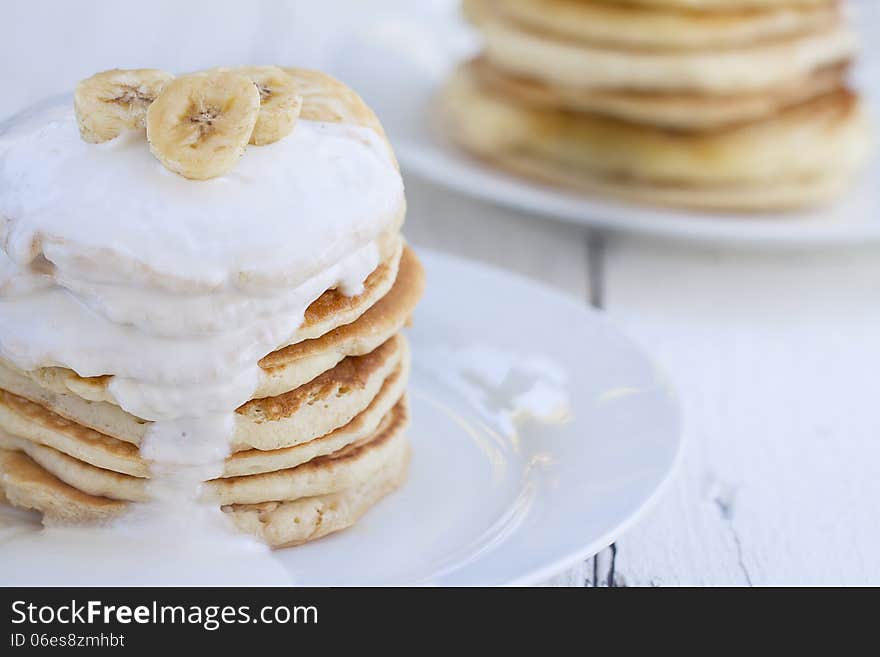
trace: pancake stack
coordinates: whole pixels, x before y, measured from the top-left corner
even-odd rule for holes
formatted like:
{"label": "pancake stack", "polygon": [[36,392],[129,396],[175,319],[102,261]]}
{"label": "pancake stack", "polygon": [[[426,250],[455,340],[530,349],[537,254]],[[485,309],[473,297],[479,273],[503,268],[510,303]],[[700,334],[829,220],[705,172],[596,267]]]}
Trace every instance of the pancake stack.
{"label": "pancake stack", "polygon": [[483,53],[456,69],[444,92],[443,102],[449,133],[463,148],[495,165],[538,180],[644,203],[737,211],[790,209],[829,201],[844,191],[868,157],[870,133],[865,111],[857,94],[847,88],[846,79],[857,45],[838,0],[464,0],[465,13],[485,38]]}
{"label": "pancake stack", "polygon": [[[221,507],[233,524],[273,547],[297,545],[351,525],[372,505],[404,482],[411,452],[404,432],[408,423],[406,388],[410,365],[409,347],[402,331],[424,289],[423,268],[399,233],[403,211],[389,222],[377,241],[381,261],[364,282],[363,291],[352,297],[337,289],[328,289],[308,305],[303,322],[288,341],[259,361],[260,377],[253,398],[236,409],[233,435],[222,475],[202,486],[202,499]],[[6,360],[0,360],[0,489],[10,504],[42,512],[47,521],[73,523],[104,521],[121,516],[132,503],[149,501],[153,466],[139,451],[152,423],[123,410],[114,398],[112,376],[80,376],[70,369],[50,366],[27,371]],[[316,72],[288,68],[303,99],[300,120],[347,123],[370,128],[385,138],[375,116],[354,92],[333,79]]]}

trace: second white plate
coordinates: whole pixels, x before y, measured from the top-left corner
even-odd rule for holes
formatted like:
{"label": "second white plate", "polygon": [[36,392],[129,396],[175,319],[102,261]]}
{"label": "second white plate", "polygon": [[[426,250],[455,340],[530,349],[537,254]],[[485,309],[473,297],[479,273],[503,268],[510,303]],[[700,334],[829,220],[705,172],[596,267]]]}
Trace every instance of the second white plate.
{"label": "second white plate", "polygon": [[[353,27],[334,47],[327,67],[364,95],[381,118],[405,170],[470,195],[513,208],[596,227],[679,239],[774,246],[841,245],[880,241],[880,158],[876,158],[855,188],[844,200],[823,209],[778,215],[736,215],[659,209],[591,197],[540,184],[532,183],[494,169],[462,153],[431,125],[438,90],[454,65],[479,47],[478,41],[459,18],[455,0],[410,4]],[[878,53],[867,48],[858,74],[861,86],[872,92],[879,90]],[[870,26],[880,24],[880,8],[861,2],[858,23],[869,34]]]}

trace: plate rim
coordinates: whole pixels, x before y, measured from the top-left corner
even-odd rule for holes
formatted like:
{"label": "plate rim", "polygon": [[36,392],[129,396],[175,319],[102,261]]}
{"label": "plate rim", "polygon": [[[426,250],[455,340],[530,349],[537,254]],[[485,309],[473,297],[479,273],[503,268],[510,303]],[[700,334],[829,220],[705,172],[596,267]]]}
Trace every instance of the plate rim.
{"label": "plate rim", "polygon": [[[410,140],[395,134],[393,128],[388,130],[404,175],[414,175],[429,183],[441,186],[470,198],[514,211],[526,213],[540,220],[560,221],[586,229],[636,237],[640,236],[676,243],[742,247],[771,250],[823,249],[865,247],[880,244],[880,225],[862,230],[846,229],[843,224],[816,219],[813,225],[804,225],[805,220],[792,215],[771,220],[747,216],[724,216],[616,202],[612,199],[576,198],[576,193],[519,177],[484,164],[448,144],[440,145],[431,137],[431,146],[415,144]],[[623,215],[638,211],[668,213],[669,217],[619,219]],[[585,203],[582,216],[575,216],[575,210],[563,210],[557,206],[552,208],[547,203]],[[518,186],[521,191],[516,198],[499,190],[502,185]],[[870,169],[880,167],[876,155],[874,160],[860,176],[872,175]],[[465,181],[475,175],[488,184],[473,184]],[[751,231],[743,232],[738,229],[744,224],[750,224]],[[447,161],[442,167],[432,161],[439,158]],[[544,204],[542,196],[553,199]],[[796,227],[790,225],[794,220],[801,223]]]}
{"label": "plate rim", "polygon": [[565,291],[516,271],[416,244],[414,248],[417,254],[429,261],[433,259],[452,263],[452,266],[477,269],[489,275],[512,279],[519,285],[530,288],[559,302],[577,308],[620,340],[655,374],[667,398],[672,421],[671,438],[674,442],[674,452],[663,473],[648,495],[611,528],[570,553],[496,585],[508,587],[528,586],[542,583],[612,544],[655,508],[679,472],[682,465],[688,441],[683,407],[679,393],[664,368],[638,343],[602,310],[594,307]]}

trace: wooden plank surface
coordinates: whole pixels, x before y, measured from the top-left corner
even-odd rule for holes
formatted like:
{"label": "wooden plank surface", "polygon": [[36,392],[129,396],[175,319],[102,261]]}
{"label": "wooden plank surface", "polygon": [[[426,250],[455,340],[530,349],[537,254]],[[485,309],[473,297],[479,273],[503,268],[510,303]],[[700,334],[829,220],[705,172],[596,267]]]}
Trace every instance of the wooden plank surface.
{"label": "wooden plank surface", "polygon": [[651,350],[677,386],[685,412],[688,444],[682,471],[658,509],[620,542],[616,568],[623,583],[641,584],[880,584],[880,441],[880,418],[875,407],[880,396],[880,258],[876,249],[825,252],[765,253],[663,246],[629,239],[611,243],[606,257],[605,294],[609,312],[631,336]]}

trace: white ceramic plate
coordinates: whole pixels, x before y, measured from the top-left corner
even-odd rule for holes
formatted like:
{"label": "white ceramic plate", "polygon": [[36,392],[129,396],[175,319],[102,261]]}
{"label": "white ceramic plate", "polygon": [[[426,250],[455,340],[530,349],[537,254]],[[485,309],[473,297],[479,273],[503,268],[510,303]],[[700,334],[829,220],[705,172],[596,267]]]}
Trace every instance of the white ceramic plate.
{"label": "white ceramic plate", "polygon": [[[359,585],[422,584],[451,585],[523,584],[540,581],[609,545],[649,507],[672,472],[680,447],[680,417],[673,394],[651,362],[599,314],[574,299],[526,279],[466,261],[422,251],[429,284],[410,331],[414,367],[410,389],[412,423],[409,434],[415,450],[408,483],[373,509],[353,528],[313,543],[277,553],[300,584]],[[527,359],[538,357],[560,365],[566,375],[572,418],[564,424],[525,422],[515,438],[503,436],[486,423],[482,404],[441,380],[452,366],[448,355],[474,349]],[[501,391],[486,389],[486,401],[503,405]],[[510,381],[512,393],[525,382]]]}
{"label": "white ceramic plate", "polygon": [[[746,217],[713,213],[666,210],[593,198],[540,184],[534,184],[496,170],[459,152],[431,122],[437,92],[454,64],[479,48],[478,41],[458,17],[454,0],[437,0],[425,3],[411,3],[356,25],[335,44],[327,66],[361,93],[381,117],[405,171],[435,181],[457,191],[514,208],[596,227],[683,239],[729,243],[802,246],[809,245],[838,245],[880,241],[880,158],[875,158],[873,165],[847,199],[821,210],[782,215],[750,215]],[[877,101],[880,84],[880,48],[869,41],[857,79]],[[866,34],[880,30],[880,9],[869,2],[860,2],[858,23]]]}
{"label": "white ceramic plate", "polygon": [[[604,317],[578,301],[523,278],[450,257],[421,252],[430,284],[410,330],[414,367],[410,388],[412,463],[407,484],[377,505],[354,527],[306,545],[274,552],[298,585],[490,585],[537,583],[610,544],[651,505],[670,476],[680,452],[680,417],[673,394],[649,360],[608,324]],[[499,413],[547,371],[564,384],[571,416],[565,423],[518,422],[515,433],[498,421]],[[0,506],[0,529],[10,535],[35,527],[39,516]],[[516,366],[511,375],[491,379],[492,360]],[[461,380],[450,377],[463,368],[472,368]],[[530,361],[543,367],[526,371],[521,367]]]}

